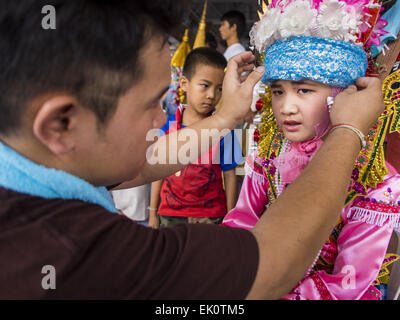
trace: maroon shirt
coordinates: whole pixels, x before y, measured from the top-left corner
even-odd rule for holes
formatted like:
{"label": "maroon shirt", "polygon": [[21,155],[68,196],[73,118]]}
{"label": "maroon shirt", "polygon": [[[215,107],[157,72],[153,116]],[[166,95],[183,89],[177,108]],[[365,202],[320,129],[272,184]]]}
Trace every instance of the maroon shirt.
{"label": "maroon shirt", "polygon": [[[159,230],[153,230],[137,224],[122,216],[108,212],[103,207],[77,200],[46,199],[32,196],[0,188],[0,299],[208,299],[240,299],[245,298],[254,281],[258,266],[258,248],[255,238],[249,231],[214,225],[197,224],[193,225],[185,224]],[[44,289],[41,282],[49,273],[42,273],[42,268],[47,265],[53,266],[56,272],[55,289]]]}

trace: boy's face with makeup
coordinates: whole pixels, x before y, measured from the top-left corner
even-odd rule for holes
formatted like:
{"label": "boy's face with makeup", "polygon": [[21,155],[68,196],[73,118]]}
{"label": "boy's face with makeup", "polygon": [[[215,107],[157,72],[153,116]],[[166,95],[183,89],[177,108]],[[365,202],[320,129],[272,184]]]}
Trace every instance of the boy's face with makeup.
{"label": "boy's face with makeup", "polygon": [[332,95],[332,87],[310,80],[296,81],[278,80],[271,83],[272,95],[272,109],[276,119],[278,127],[282,130],[287,139],[294,142],[300,142],[312,139],[316,134],[315,126],[322,122],[327,112],[327,97]]}
{"label": "boy's face with makeup", "polygon": [[204,64],[200,64],[196,66],[195,71],[191,77],[191,79],[184,77],[181,78],[180,83],[181,88],[186,92],[187,102],[188,108],[192,108],[199,116],[204,117],[208,116],[213,112],[221,97],[222,93],[222,85],[224,77],[224,69]]}

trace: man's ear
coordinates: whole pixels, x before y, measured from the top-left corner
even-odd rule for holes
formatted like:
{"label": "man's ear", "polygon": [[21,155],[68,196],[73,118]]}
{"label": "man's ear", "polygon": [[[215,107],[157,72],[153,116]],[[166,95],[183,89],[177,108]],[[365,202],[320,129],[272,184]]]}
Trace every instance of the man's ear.
{"label": "man's ear", "polygon": [[185,92],[187,92],[189,83],[189,81],[185,76],[181,76],[179,80],[179,85],[181,89]]}
{"label": "man's ear", "polygon": [[33,133],[37,139],[45,145],[49,150],[55,154],[64,154],[73,150],[75,146],[75,141],[73,138],[73,131],[77,123],[77,117],[78,115],[77,108],[80,108],[77,101],[71,96],[64,95],[66,96],[55,96],[48,99],[42,103],[35,116],[33,123]]}
{"label": "man's ear", "polygon": [[230,28],[234,30],[234,32],[235,30],[237,34],[237,24],[232,24],[232,26]]}

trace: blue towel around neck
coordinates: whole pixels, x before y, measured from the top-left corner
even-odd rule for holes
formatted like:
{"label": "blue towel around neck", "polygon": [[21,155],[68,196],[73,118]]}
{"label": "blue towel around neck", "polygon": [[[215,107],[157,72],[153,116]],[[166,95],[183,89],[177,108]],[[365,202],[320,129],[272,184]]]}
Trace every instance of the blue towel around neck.
{"label": "blue towel around neck", "polygon": [[70,199],[81,200],[90,203],[97,204],[114,213],[118,212],[110,195],[105,187],[96,187],[80,178],[63,171],[45,167],[31,161],[0,141],[0,186],[12,190],[29,195],[42,197],[48,199]]}

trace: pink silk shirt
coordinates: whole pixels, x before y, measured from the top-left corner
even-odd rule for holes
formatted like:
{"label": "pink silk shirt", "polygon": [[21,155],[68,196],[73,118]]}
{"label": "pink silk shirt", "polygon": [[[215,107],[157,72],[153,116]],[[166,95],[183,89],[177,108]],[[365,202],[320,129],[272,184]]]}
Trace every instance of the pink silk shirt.
{"label": "pink silk shirt", "polygon": [[[397,204],[400,199],[400,176],[393,167],[388,164],[389,174],[384,178],[384,182],[377,185],[375,189],[368,188],[368,196],[373,201],[360,201],[358,197],[341,211],[341,221],[336,227],[331,236],[322,247],[316,262],[293,290],[281,299],[342,300],[376,300],[381,298],[381,292],[373,285],[384,262],[387,249],[394,229],[400,228],[400,206],[391,206],[379,203],[379,201],[387,202],[392,201]],[[247,158],[246,165],[246,173],[236,207],[229,212],[224,219],[223,224],[231,227],[249,229],[253,228],[268,204],[267,196],[268,180],[262,168],[252,165],[253,161],[262,161],[254,155]]]}

